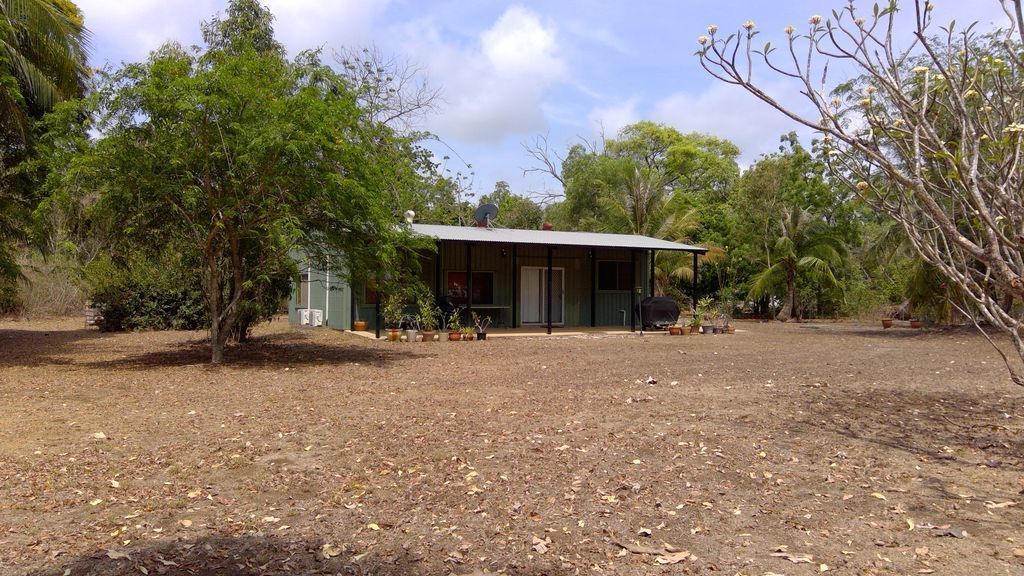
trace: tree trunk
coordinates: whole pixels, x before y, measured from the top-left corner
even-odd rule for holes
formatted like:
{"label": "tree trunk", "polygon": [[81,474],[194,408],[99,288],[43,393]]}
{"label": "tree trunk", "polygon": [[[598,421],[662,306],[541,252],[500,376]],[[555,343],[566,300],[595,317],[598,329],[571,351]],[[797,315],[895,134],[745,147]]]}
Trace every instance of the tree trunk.
{"label": "tree trunk", "polygon": [[795,274],[787,270],[786,284],[787,288],[787,293],[784,305],[777,316],[777,320],[785,322],[799,319],[799,312],[797,302],[797,297],[795,283]]}
{"label": "tree trunk", "polygon": [[217,321],[213,321],[211,324],[211,345],[212,351],[211,362],[214,364],[218,364],[222,362],[225,344],[224,340],[221,336],[221,330]]}

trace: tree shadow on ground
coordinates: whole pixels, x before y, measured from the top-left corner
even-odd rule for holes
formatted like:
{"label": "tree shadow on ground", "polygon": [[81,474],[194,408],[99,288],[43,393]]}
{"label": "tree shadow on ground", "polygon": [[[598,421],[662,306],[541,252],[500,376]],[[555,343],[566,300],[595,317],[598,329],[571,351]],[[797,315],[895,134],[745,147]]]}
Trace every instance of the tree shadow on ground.
{"label": "tree shadow on ground", "polygon": [[76,344],[110,337],[108,333],[103,333],[95,328],[81,328],[72,330],[60,329],[50,330],[0,329],[0,367],[57,365],[73,363],[68,359],[59,357],[74,353]]}
{"label": "tree shadow on ground", "polygon": [[1019,471],[1024,471],[1024,436],[1021,424],[1022,394],[1012,391],[1001,396],[984,396],[980,394],[933,392],[917,389],[871,389],[849,390],[828,388],[818,391],[804,399],[807,417],[801,424],[809,431],[827,431],[852,439],[871,443],[935,462],[947,462],[960,466],[981,466]]}
{"label": "tree shadow on ground", "polygon": [[[267,536],[226,537],[211,536],[196,539],[170,542],[164,541],[145,547],[118,548],[111,554],[103,550],[27,574],[31,576],[123,576],[144,574],[166,576],[251,576],[331,574],[397,576],[415,576],[443,573],[489,575],[497,572],[456,565],[440,568],[449,560],[424,557],[410,550],[375,547],[365,553],[357,554],[337,548],[328,551],[336,556],[324,557],[322,541],[292,540]],[[553,566],[537,566],[528,568],[502,567],[502,573],[518,576],[534,576],[564,573]]]}
{"label": "tree shadow on ground", "polygon": [[[231,344],[225,350],[222,367],[271,368],[304,365],[334,365],[354,363],[386,368],[401,360],[418,356],[410,347],[384,347],[374,342],[353,337],[349,340],[335,340],[331,342],[316,341],[301,333],[290,332],[257,337],[243,344]],[[186,342],[170,347],[120,358],[100,360],[83,364],[89,368],[116,370],[139,370],[196,365],[210,365],[211,349],[209,342]]]}

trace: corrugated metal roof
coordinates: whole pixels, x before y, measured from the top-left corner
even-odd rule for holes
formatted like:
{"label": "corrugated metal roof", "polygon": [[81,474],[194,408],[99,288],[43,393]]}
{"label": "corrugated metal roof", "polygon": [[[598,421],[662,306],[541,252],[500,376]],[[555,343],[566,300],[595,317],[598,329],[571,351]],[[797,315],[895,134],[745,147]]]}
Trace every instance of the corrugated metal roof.
{"label": "corrugated metal roof", "polygon": [[415,233],[441,240],[488,243],[523,244],[559,246],[572,246],[602,248],[621,248],[651,250],[668,250],[706,253],[706,248],[638,235],[584,232],[490,228],[421,224],[412,224],[411,228]]}

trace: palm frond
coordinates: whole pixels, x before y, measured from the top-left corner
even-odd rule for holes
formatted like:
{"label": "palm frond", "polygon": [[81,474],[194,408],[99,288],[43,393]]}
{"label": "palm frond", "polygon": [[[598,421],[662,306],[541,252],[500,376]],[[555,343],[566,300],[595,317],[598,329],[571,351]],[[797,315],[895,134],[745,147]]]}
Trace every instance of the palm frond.
{"label": "palm frond", "polygon": [[753,277],[750,288],[748,293],[750,298],[755,299],[774,293],[784,280],[785,276],[785,269],[782,263],[779,262],[764,270]]}

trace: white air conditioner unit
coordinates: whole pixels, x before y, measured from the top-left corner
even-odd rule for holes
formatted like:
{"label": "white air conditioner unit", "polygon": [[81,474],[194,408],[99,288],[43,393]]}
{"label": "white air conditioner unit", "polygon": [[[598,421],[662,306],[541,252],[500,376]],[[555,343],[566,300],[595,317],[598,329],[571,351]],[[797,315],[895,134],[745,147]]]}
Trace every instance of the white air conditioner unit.
{"label": "white air conditioner unit", "polygon": [[311,309],[309,312],[309,325],[315,327],[319,327],[323,325],[323,310],[317,309]]}
{"label": "white air conditioner unit", "polygon": [[298,322],[300,326],[309,325],[310,321],[310,310],[305,308],[297,309],[298,317]]}

